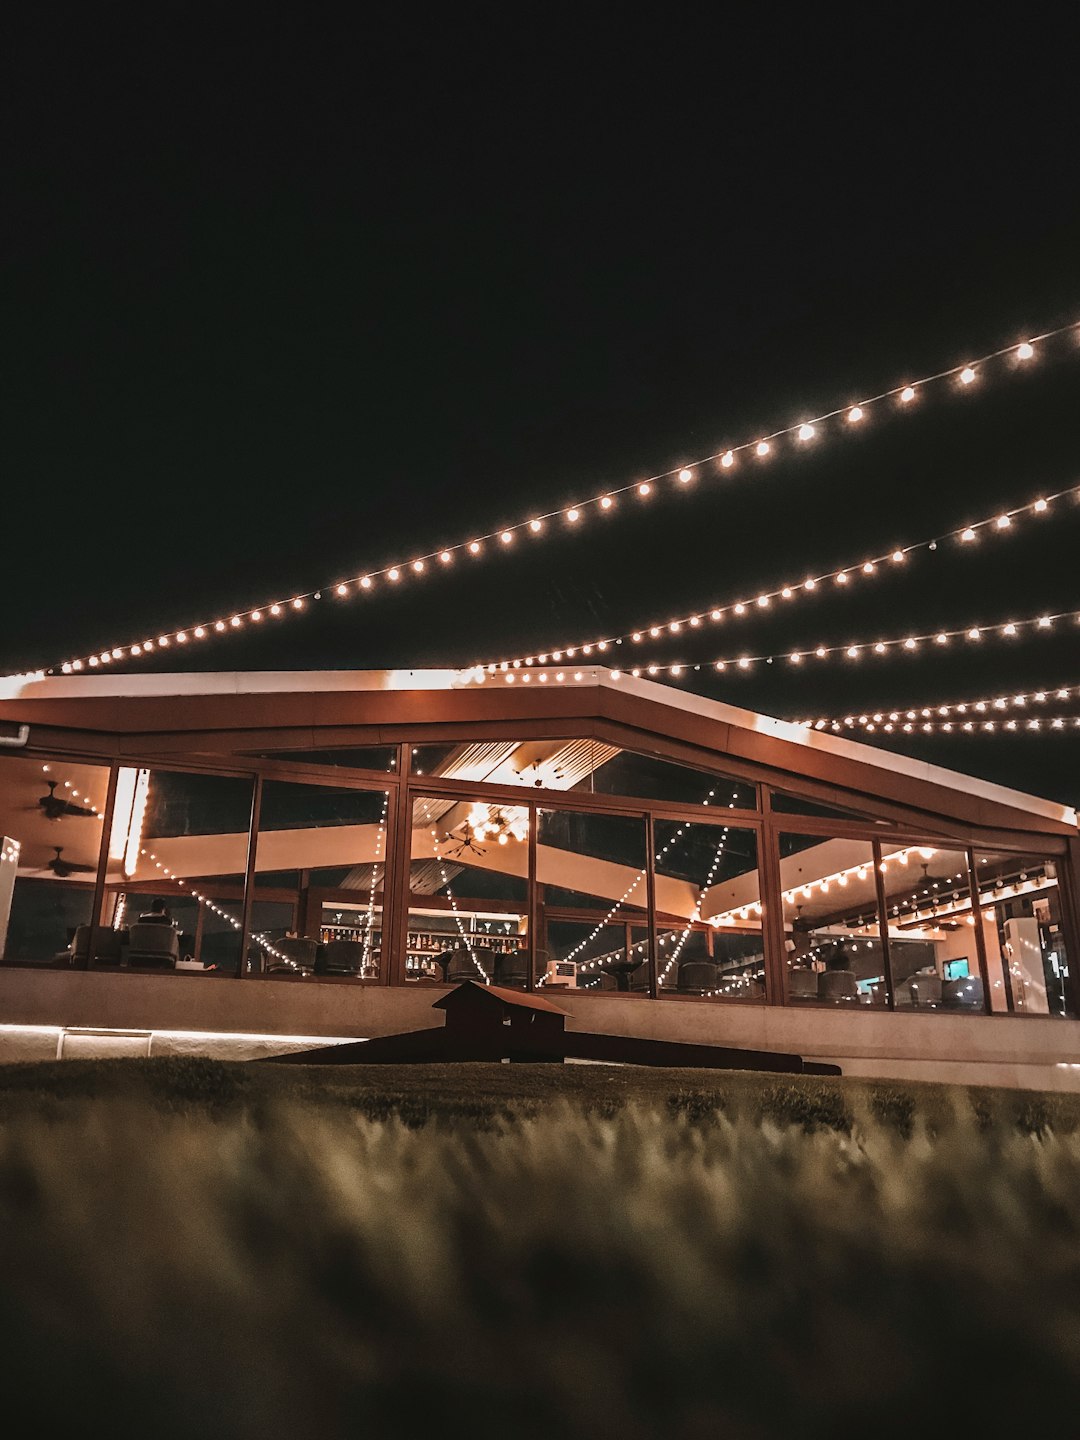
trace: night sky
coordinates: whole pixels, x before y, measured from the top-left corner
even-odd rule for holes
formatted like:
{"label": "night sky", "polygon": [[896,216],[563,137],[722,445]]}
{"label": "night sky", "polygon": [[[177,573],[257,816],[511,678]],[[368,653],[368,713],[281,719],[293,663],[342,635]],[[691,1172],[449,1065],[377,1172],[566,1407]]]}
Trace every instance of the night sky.
{"label": "night sky", "polygon": [[[291,15],[170,6],[25,10],[5,33],[2,382],[2,670],[40,667],[358,575],[639,479],[1080,319],[1080,210],[1069,54],[1016,22],[953,36],[915,9],[893,15],[889,34],[794,23],[787,7],[697,28],[678,16],[461,7],[441,20],[379,17],[346,30],[312,7]],[[922,540],[1078,482],[1080,330],[1045,345],[1026,369],[994,361],[967,390],[939,383],[911,407],[877,406],[857,430],[832,421],[804,448],[785,441],[768,464],[702,465],[688,488],[665,481],[647,506],[633,501],[492,557],[344,603],[327,597],[300,617],[125,665],[159,669],[371,668],[470,664],[629,631]],[[1080,684],[1080,626],[1037,638],[894,657],[715,674],[712,660],[1079,609],[1080,506],[1066,503],[969,548],[948,541],[892,574],[642,648],[642,658],[703,664],[680,684],[781,716],[826,715]],[[1080,802],[1080,729],[1070,736],[904,740],[907,752],[1071,803]]]}

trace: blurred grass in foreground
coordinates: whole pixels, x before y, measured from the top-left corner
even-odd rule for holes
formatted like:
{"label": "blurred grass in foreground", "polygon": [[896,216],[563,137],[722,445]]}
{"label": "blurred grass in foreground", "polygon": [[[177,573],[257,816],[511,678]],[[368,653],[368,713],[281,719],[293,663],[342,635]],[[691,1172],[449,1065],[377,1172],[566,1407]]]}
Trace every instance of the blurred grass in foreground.
{"label": "blurred grass in foreground", "polygon": [[0,1068],[0,1363],[9,1433],[243,1437],[448,1436],[503,1437],[910,1437],[949,1426],[964,1434],[1013,1436],[1050,1425],[1071,1436],[1080,1376],[1080,1124],[1076,1097],[696,1072],[601,1071],[592,1067],[399,1067],[362,1074],[164,1059]]}

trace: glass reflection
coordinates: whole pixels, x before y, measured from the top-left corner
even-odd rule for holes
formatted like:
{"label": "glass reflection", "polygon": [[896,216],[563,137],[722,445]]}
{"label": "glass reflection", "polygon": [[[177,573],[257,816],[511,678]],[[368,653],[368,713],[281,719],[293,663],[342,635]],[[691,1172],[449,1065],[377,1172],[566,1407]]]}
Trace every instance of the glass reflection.
{"label": "glass reflection", "polygon": [[992,1010],[1069,1017],[1072,1013],[1069,990],[1069,958],[1064,937],[1056,860],[1037,854],[999,854],[977,849],[976,868]]}
{"label": "glass reflection", "polygon": [[525,988],[528,976],[528,852],[529,812],[526,808],[479,801],[417,797],[413,800],[405,970],[406,982],[458,983],[466,979],[500,987]]}
{"label": "glass reflection", "polygon": [[780,874],[789,1003],[885,1008],[887,1001],[884,952],[880,936],[873,849],[869,841],[832,837],[784,834],[780,838]]}
{"label": "glass reflection", "polygon": [[967,865],[966,851],[927,845],[882,848],[882,866],[895,1006],[898,1010],[915,1010],[928,1013],[981,1012],[986,1003],[979,971]]}
{"label": "glass reflection", "polygon": [[536,953],[536,985],[545,987],[649,993],[649,973],[647,937],[648,912],[645,829],[644,818],[595,812],[538,811],[536,874],[539,935]]}
{"label": "glass reflection", "polygon": [[691,995],[711,999],[759,999],[764,997],[764,970],[762,912],[757,865],[756,832],[715,822],[657,820],[654,827],[658,948],[658,993]]}

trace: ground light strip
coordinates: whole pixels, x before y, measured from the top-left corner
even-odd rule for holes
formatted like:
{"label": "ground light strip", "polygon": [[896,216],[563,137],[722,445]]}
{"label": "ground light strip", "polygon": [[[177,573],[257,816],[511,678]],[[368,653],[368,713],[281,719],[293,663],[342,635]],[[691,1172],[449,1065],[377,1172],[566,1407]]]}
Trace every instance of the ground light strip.
{"label": "ground light strip", "polygon": [[859,580],[878,576],[880,567],[903,565],[908,557],[923,551],[935,552],[938,545],[953,539],[965,545],[976,542],[982,530],[1003,535],[1016,534],[1015,519],[1029,513],[1037,516],[1049,514],[1053,503],[1067,497],[1080,497],[1080,486],[1074,486],[1010,509],[996,511],[992,516],[910,545],[891,547],[883,553],[807,578],[800,583],[786,584],[748,599],[708,607],[615,636],[604,637],[508,660],[488,663],[486,668],[492,674],[497,668],[542,666],[581,656],[588,657],[628,642],[635,644],[681,634],[684,629],[698,629],[706,622],[718,623],[729,617],[745,617],[768,609],[777,601],[790,602],[816,592],[819,587],[829,584],[844,588]]}
{"label": "ground light strip", "polygon": [[393,588],[403,581],[450,565],[458,558],[478,559],[489,545],[504,550],[520,538],[535,539],[543,535],[552,521],[573,530],[588,513],[608,514],[615,509],[620,498],[631,496],[647,502],[665,481],[684,492],[697,478],[695,468],[716,463],[724,473],[733,471],[745,456],[760,464],[773,455],[780,443],[789,440],[799,447],[812,443],[827,423],[841,418],[845,428],[857,427],[864,422],[871,407],[893,402],[902,407],[910,406],[928,385],[952,380],[959,392],[977,385],[982,367],[1007,356],[1015,367],[1024,367],[1035,358],[1035,346],[1064,334],[1080,332],[1076,321],[948,368],[717,451],[642,480],[594,494],[567,507],[545,511],[455,543],[284,599],[279,599],[136,641],[110,645],[96,653],[46,667],[50,670],[93,668],[141,656],[176,644],[181,645],[295,612],[328,594],[340,598],[371,591],[385,583]]}

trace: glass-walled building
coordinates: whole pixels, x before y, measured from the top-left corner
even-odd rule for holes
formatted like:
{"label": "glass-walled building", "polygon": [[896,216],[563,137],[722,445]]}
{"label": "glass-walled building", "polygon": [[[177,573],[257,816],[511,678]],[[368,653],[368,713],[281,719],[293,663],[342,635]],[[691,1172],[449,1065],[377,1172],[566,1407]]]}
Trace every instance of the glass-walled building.
{"label": "glass-walled building", "polygon": [[585,1029],[796,1051],[874,1073],[936,1073],[1008,1054],[1009,1062],[1064,1071],[1077,1044],[1076,817],[1071,808],[607,670],[61,677],[0,683],[0,1019],[26,1024],[166,1026],[348,1036],[388,1033],[438,1021],[431,1003],[460,980],[546,994]]}

